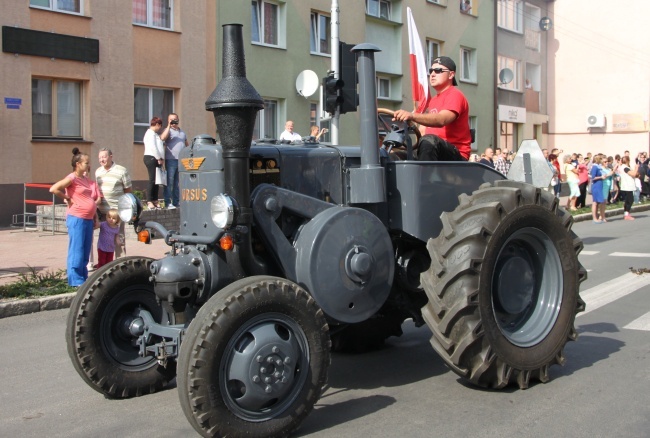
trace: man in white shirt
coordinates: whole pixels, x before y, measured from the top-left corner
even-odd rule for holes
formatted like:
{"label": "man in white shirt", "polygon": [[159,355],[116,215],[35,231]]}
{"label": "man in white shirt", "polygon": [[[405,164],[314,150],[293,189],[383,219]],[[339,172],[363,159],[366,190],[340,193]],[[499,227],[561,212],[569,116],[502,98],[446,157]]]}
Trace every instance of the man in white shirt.
{"label": "man in white shirt", "polygon": [[302,137],[298,133],[294,132],[294,121],[288,120],[285,124],[285,130],[281,134],[279,140],[282,141],[294,142],[295,141],[301,141]]}
{"label": "man in white shirt", "polygon": [[[109,209],[118,209],[118,200],[123,194],[132,192],[132,180],[126,168],[113,162],[113,158],[112,151],[106,147],[99,150],[98,160],[101,166],[96,170],[95,175],[96,181],[102,195],[101,202],[97,205],[101,215],[100,220],[103,221],[105,216]],[[121,221],[118,235],[119,244],[115,244],[115,258],[126,256],[125,243],[125,222]]]}

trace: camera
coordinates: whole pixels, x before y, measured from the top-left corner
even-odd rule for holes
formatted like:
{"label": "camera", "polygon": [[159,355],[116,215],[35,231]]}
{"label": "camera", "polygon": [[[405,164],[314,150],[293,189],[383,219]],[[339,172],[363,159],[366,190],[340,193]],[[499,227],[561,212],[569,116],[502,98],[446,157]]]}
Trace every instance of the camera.
{"label": "camera", "polygon": [[172,120],[170,123],[173,125],[178,125],[179,121],[178,123],[178,120]]}

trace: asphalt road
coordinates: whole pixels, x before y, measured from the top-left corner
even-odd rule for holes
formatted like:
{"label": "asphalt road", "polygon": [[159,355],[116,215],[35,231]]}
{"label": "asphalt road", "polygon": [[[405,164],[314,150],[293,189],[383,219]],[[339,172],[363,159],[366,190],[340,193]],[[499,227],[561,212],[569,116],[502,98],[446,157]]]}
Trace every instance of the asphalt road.
{"label": "asphalt road", "polygon": [[[585,249],[580,259],[590,274],[582,289],[589,313],[579,315],[576,324],[580,337],[565,348],[566,366],[551,368],[551,382],[535,385],[524,391],[512,388],[501,391],[482,390],[467,386],[445,367],[428,343],[430,331],[407,324],[402,338],[392,338],[385,349],[362,355],[334,355],[329,376],[329,387],[296,435],[314,437],[365,437],[369,436],[458,437],[649,437],[650,431],[650,273],[639,276],[629,273],[629,268],[650,268],[650,248],[647,230],[650,225],[650,213],[639,213],[636,221],[624,221],[619,217],[606,224],[578,223],[573,228],[583,238]],[[168,437],[197,436],[181,412],[175,387],[157,394],[128,400],[108,400],[85,385],[73,369],[66,351],[64,335],[66,310],[57,310],[0,320],[0,376],[0,435],[10,437],[143,437],[147,436]]]}

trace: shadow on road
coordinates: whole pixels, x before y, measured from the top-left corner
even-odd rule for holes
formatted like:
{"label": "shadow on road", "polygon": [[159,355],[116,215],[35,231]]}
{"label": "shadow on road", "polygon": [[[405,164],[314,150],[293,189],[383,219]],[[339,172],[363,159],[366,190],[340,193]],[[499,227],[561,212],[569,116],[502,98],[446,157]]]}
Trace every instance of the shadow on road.
{"label": "shadow on road", "polygon": [[[316,432],[375,413],[397,402],[391,395],[359,396],[371,390],[409,385],[450,372],[444,363],[434,351],[429,342],[431,332],[425,327],[415,329],[412,323],[407,322],[403,325],[404,335],[398,338],[393,337],[388,339],[385,346],[381,349],[362,354],[348,354],[336,353],[332,355],[332,362],[329,369],[328,387],[299,432],[299,436]],[[342,401],[334,401],[333,399],[341,400],[341,397],[347,397]]]}
{"label": "shadow on road", "polygon": [[[567,360],[565,367],[553,367],[554,372],[552,375],[554,379],[560,376],[568,376],[584,368],[588,368],[618,352],[625,346],[625,342],[619,340],[597,335],[609,333],[616,333],[620,331],[616,325],[611,323],[602,322],[600,323],[588,324],[577,327],[579,335],[577,342],[570,342],[565,349],[565,356]],[[596,335],[585,335],[591,333]]]}
{"label": "shadow on road", "polygon": [[397,402],[393,397],[382,395],[371,395],[332,404],[327,404],[327,397],[322,397],[319,401],[303,426],[295,436],[302,436],[322,431],[343,423],[372,414],[385,408]]}

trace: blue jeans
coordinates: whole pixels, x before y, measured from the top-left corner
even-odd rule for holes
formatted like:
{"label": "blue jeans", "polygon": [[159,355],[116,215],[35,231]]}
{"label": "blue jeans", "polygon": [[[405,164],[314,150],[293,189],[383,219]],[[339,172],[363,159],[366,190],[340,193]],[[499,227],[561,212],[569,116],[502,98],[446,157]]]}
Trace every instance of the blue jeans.
{"label": "blue jeans", "polygon": [[67,270],[68,284],[71,286],[79,286],[84,283],[88,276],[87,266],[89,259],[93,237],[93,219],[84,219],[69,215],[66,217],[66,224],[68,229],[69,239],[67,262]]}
{"label": "blue jeans", "polygon": [[165,162],[167,173],[167,184],[164,189],[164,196],[165,206],[169,206],[170,203],[176,206],[180,205],[179,204],[179,183],[178,160],[174,159],[167,159]]}

